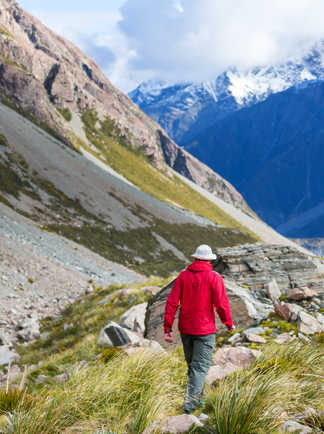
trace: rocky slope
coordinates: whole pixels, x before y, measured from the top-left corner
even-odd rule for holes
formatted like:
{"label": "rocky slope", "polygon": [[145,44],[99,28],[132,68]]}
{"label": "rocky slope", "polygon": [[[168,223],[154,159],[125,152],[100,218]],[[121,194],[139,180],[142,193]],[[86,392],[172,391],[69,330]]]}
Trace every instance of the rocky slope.
{"label": "rocky slope", "polygon": [[71,112],[80,115],[85,110],[91,108],[95,109],[100,119],[108,118],[113,121],[124,139],[134,147],[142,149],[156,167],[166,169],[165,162],[178,171],[211,191],[222,195],[227,201],[247,210],[247,206],[241,195],[226,181],[176,145],[159,126],[142,112],[128,97],[113,86],[94,62],[72,44],[52,32],[31,15],[21,9],[14,0],[0,0],[0,86],[6,102],[16,106],[33,116],[47,128],[51,128],[71,142],[75,141],[75,134],[81,134],[75,122],[70,123]]}

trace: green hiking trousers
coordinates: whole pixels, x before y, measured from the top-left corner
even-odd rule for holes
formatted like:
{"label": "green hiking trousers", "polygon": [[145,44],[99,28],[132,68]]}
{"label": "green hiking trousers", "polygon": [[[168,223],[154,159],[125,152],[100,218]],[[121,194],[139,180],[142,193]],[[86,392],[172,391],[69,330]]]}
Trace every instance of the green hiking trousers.
{"label": "green hiking trousers", "polygon": [[188,380],[185,400],[184,401],[184,410],[187,412],[192,412],[198,407],[203,390],[205,379],[211,364],[212,357],[215,346],[215,334],[203,335],[195,335],[181,334],[185,357],[188,367]]}

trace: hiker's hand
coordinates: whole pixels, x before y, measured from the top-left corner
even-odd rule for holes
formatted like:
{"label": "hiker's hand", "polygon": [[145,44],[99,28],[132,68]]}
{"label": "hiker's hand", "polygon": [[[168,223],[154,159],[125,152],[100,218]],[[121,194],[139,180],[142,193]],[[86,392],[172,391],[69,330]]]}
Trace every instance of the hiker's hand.
{"label": "hiker's hand", "polygon": [[227,327],[229,331],[235,330],[235,325],[231,326],[227,326]]}
{"label": "hiker's hand", "polygon": [[173,343],[173,338],[172,331],[169,332],[164,334],[164,340],[169,343]]}

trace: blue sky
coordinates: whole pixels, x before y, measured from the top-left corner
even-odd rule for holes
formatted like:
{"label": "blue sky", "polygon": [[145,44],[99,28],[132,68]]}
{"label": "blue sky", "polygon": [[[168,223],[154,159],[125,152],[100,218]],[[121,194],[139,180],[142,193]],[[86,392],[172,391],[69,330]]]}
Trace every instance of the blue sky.
{"label": "blue sky", "polygon": [[124,91],[129,91],[142,81],[153,79],[165,80],[171,82],[193,80],[197,81],[215,79],[218,74],[229,68],[248,69],[257,66],[272,65],[300,55],[311,47],[315,41],[324,38],[324,27],[322,21],[324,13],[324,0],[141,0],[17,0],[22,7],[37,17],[56,32],[74,42],[99,64],[112,82]]}

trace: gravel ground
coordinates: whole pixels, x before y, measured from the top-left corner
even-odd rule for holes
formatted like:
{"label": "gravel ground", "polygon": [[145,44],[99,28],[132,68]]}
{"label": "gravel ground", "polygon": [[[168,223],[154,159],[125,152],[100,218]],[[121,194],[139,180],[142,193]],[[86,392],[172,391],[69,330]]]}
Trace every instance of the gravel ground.
{"label": "gravel ground", "polygon": [[9,336],[13,336],[13,331],[22,320],[28,316],[35,315],[39,318],[55,314],[62,308],[74,300],[92,286],[92,281],[96,287],[102,285],[107,286],[113,283],[119,284],[135,282],[144,279],[144,277],[118,264],[109,261],[73,242],[57,235],[43,231],[22,216],[0,204],[0,336],[4,333]]}

